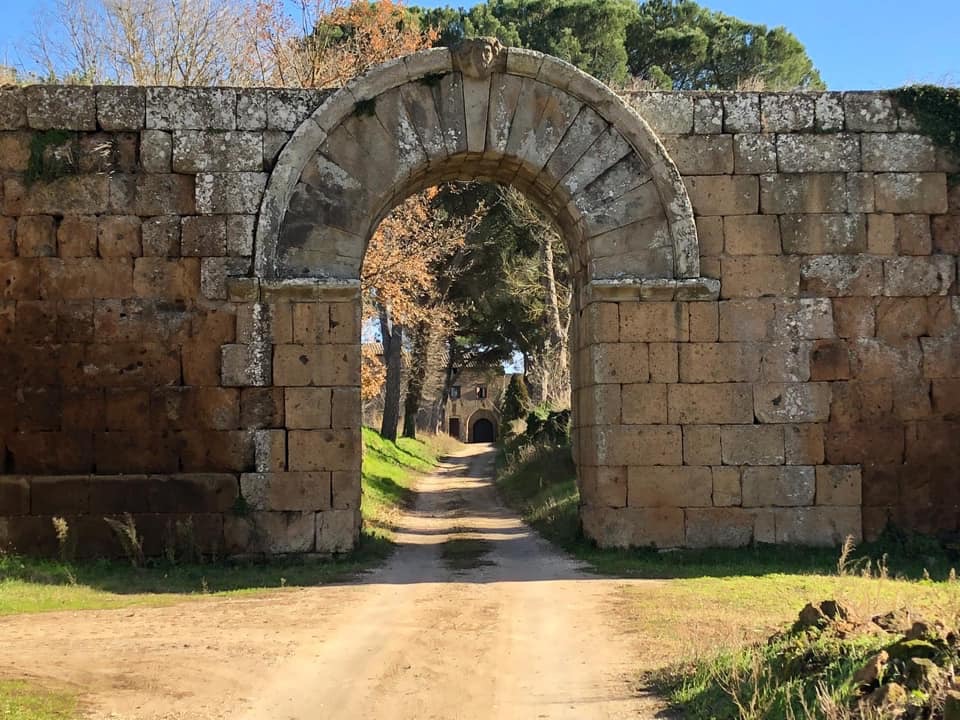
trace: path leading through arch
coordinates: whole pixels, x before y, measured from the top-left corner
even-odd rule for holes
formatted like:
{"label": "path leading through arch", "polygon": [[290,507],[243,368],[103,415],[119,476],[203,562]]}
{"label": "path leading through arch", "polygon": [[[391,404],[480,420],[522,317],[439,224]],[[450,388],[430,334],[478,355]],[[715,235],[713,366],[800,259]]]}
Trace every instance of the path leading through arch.
{"label": "path leading through arch", "polygon": [[[526,720],[538,718],[589,720],[656,717],[661,705],[653,698],[637,694],[636,683],[643,643],[624,618],[629,616],[625,586],[660,584],[656,581],[608,579],[589,574],[538,536],[499,503],[490,481],[494,454],[489,445],[469,445],[420,484],[417,507],[398,519],[400,548],[386,565],[355,583],[317,587],[258,598],[237,598],[180,604],[172,607],[0,618],[0,667],[16,668],[17,675],[44,678],[54,666],[58,680],[84,688],[93,717],[114,717],[126,720],[304,720],[322,717],[332,720],[424,720],[432,718],[467,720]],[[66,643],[50,643],[50,637],[70,638]]]}

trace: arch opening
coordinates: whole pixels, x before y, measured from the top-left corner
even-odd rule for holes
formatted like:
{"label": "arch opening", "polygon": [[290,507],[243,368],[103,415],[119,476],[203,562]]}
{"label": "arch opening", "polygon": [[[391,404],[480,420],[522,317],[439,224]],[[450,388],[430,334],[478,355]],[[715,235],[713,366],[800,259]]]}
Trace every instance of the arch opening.
{"label": "arch opening", "polygon": [[[306,333],[318,343],[315,355],[326,368],[307,377],[294,360],[307,358],[301,345],[289,348],[291,373],[272,373],[277,386],[285,375],[310,385],[333,385],[333,424],[340,448],[352,448],[356,458],[344,463],[350,474],[336,478],[357,499],[338,512],[350,513],[355,532],[359,526],[360,370],[360,274],[369,239],[389,211],[415,192],[451,181],[487,181],[515,187],[557,224],[568,251],[571,270],[570,376],[573,452],[581,487],[591,487],[604,460],[588,438],[580,449],[580,439],[620,423],[601,407],[605,389],[636,379],[614,377],[618,322],[602,309],[622,301],[692,299],[717,294],[718,283],[700,278],[697,238],[691,203],[675,166],[646,122],[605,86],[568,64],[536,52],[500,47],[498,42],[480,38],[452,50],[444,48],[422,52],[381,65],[336,91],[299,127],[278,158],[261,205],[255,241],[255,270],[265,299],[328,303],[329,332]],[[462,431],[473,440],[480,420],[480,436],[497,435],[497,418],[469,418]],[[351,316],[355,334],[351,344],[335,331],[335,317]],[[335,437],[318,431],[297,437],[303,446]],[[337,417],[337,397],[350,406],[341,416]]]}

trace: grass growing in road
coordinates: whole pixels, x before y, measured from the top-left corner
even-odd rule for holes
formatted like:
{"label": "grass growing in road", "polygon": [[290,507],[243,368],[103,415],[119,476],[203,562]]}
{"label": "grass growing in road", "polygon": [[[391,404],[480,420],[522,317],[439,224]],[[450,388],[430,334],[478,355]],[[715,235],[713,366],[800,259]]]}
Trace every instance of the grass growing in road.
{"label": "grass growing in road", "polygon": [[77,702],[75,696],[70,693],[46,690],[22,681],[0,680],[0,717],[4,720],[68,720],[76,716]]}
{"label": "grass growing in road", "polygon": [[143,568],[132,568],[128,562],[107,560],[71,562],[37,559],[0,553],[0,615],[61,610],[106,609],[133,606],[159,606],[194,598],[233,594],[247,594],[293,587],[305,587],[342,580],[381,562],[393,549],[388,536],[391,519],[413,498],[413,484],[417,474],[431,470],[437,462],[436,452],[427,442],[405,439],[395,443],[384,440],[373,430],[364,429],[365,452],[362,482],[365,529],[359,548],[348,556],[329,560],[296,558],[264,561],[225,561],[202,564],[175,564],[155,560]]}
{"label": "grass growing in road", "polygon": [[[497,482],[502,498],[542,535],[581,560],[597,573],[627,578],[647,578],[653,582],[640,586],[624,584],[618,620],[643,648],[640,670],[645,684],[652,684],[685,712],[687,719],[743,717],[721,685],[730,681],[729,668],[757,665],[762,676],[773,655],[765,652],[767,639],[793,621],[805,603],[841,599],[866,617],[906,606],[931,618],[945,618],[955,624],[960,612],[960,584],[950,580],[952,565],[960,563],[935,542],[923,538],[891,535],[880,542],[860,546],[838,566],[839,550],[760,545],[741,549],[688,550],[661,552],[652,549],[600,550],[583,538],[577,518],[579,499],[569,447],[529,447],[521,449],[512,446],[499,462]],[[756,717],[779,718],[785,711],[782,705]],[[844,648],[836,652],[849,652],[857,659],[871,648]],[[838,660],[836,678],[849,668]]]}
{"label": "grass growing in road", "polygon": [[492,549],[491,543],[487,540],[469,536],[469,534],[458,534],[469,532],[461,528],[456,528],[454,532],[459,533],[445,541],[441,547],[441,559],[448,568],[454,571],[463,571],[485,566],[490,566],[496,563],[484,558]]}

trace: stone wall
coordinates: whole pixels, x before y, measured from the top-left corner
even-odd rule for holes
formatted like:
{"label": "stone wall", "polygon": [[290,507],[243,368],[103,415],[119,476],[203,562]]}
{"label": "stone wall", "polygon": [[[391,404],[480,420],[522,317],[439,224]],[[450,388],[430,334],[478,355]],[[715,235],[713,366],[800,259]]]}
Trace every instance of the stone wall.
{"label": "stone wall", "polygon": [[[602,544],[739,545],[751,542],[835,543],[848,533],[873,537],[890,521],[903,528],[934,533],[957,530],[960,501],[953,474],[960,457],[960,309],[956,280],[960,238],[960,192],[946,182],[954,167],[883,94],[642,94],[628,101],[652,125],[683,177],[696,217],[702,275],[720,280],[719,300],[682,280],[609,278],[580,287],[574,345],[576,437],[585,530]],[[199,545],[216,552],[333,552],[351,548],[359,530],[360,485],[359,306],[356,282],[290,284],[258,277],[253,268],[255,226],[269,175],[285,143],[327,96],[316,91],[30,87],[0,89],[0,544],[25,551],[54,552],[53,515],[67,518],[85,555],[118,551],[103,517],[131,512],[152,554],[159,552],[175,524],[189,519]]]}
{"label": "stone wall", "polygon": [[722,280],[717,303],[637,302],[621,288],[615,302],[599,302],[586,307],[579,406],[598,423],[580,434],[580,454],[586,528],[603,543],[669,546],[741,545],[750,542],[838,543],[846,533],[874,538],[889,524],[925,533],[956,532],[960,511],[956,470],[960,459],[960,300],[957,296],[957,256],[960,251],[960,188],[948,185],[948,174],[958,169],[884,93],[643,95],[631,100],[659,134],[685,180],[697,218],[702,274]]}

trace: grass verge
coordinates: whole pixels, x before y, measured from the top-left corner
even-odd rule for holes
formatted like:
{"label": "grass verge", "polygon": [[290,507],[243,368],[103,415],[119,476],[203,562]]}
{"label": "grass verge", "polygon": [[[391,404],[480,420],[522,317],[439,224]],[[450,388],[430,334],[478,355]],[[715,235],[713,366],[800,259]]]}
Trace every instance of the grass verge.
{"label": "grass verge", "polygon": [[77,698],[71,693],[46,690],[29,683],[17,680],[0,680],[0,717],[4,720],[69,720],[77,715]]}
{"label": "grass verge", "polygon": [[[781,697],[755,716],[731,703],[733,686],[750,682],[743,673],[756,667],[776,682],[783,680],[769,671],[774,656],[766,651],[766,641],[792,622],[805,603],[833,599],[843,600],[865,618],[906,606],[929,617],[948,619],[955,625],[960,605],[960,584],[949,581],[956,559],[932,540],[890,534],[881,542],[860,546],[838,564],[839,550],[760,545],[746,548],[659,552],[653,549],[605,550],[596,548],[581,535],[577,514],[579,499],[568,447],[508,447],[498,463],[497,484],[503,499],[542,535],[604,575],[653,580],[648,585],[624,584],[620,591],[623,604],[617,619],[642,647],[640,670],[645,684],[651,684],[690,718],[779,717],[827,717],[814,711],[806,716],[797,704],[786,710]],[[873,647],[866,639],[862,645],[810,647],[811,656],[835,648],[835,664],[824,676],[827,685],[850,669],[844,658],[856,663]]]}
{"label": "grass verge", "polygon": [[385,440],[372,430],[364,429],[365,452],[362,476],[364,529],[359,547],[350,555],[330,560],[289,558],[261,561],[225,561],[202,564],[173,564],[162,561],[152,561],[142,568],[132,568],[128,562],[107,560],[68,562],[0,554],[0,615],[61,610],[106,609],[133,606],[154,606],[170,604],[186,599],[231,594],[247,594],[292,587],[304,587],[343,580],[380,562],[392,551],[389,529],[400,508],[411,503],[416,475],[431,470],[436,463],[436,453],[428,442],[404,439],[394,443]]}

